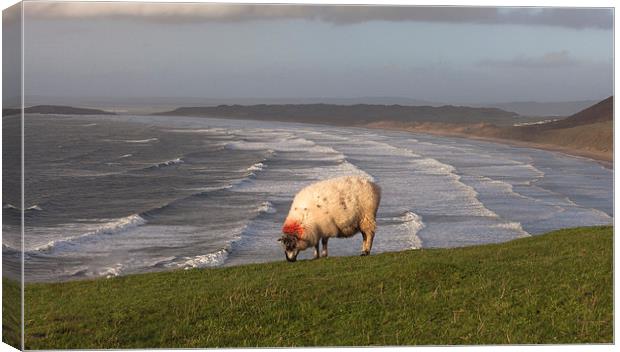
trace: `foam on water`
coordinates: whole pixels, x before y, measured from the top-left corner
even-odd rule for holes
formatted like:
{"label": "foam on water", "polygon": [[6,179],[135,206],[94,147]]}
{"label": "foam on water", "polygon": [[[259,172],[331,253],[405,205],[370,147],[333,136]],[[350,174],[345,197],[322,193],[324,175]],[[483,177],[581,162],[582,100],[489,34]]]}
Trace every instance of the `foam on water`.
{"label": "foam on water", "polygon": [[141,144],[153,142],[155,142],[159,140],[158,138],[147,138],[149,139],[133,140],[121,140],[120,142],[128,143]]}
{"label": "foam on water", "polygon": [[521,223],[517,222],[507,222],[503,223],[499,223],[491,226],[497,228],[513,230],[520,233],[522,234],[518,237],[530,237],[531,235],[523,229]]}
{"label": "foam on water", "polygon": [[178,164],[184,163],[184,161],[181,157],[177,157],[177,158],[157,163],[149,167],[149,169],[166,167],[168,166],[172,166]]}
{"label": "foam on water", "polygon": [[[26,211],[41,211],[43,210],[42,207],[37,204],[34,205],[26,208]],[[21,209],[9,203],[5,203],[3,206],[3,209],[9,209],[14,210],[21,211]]]}
{"label": "foam on water", "polygon": [[256,163],[246,169],[248,171],[262,171],[265,166],[262,162],[257,162],[259,163]]}
{"label": "foam on water", "polygon": [[100,237],[110,235],[117,235],[131,228],[145,224],[146,220],[139,215],[135,214],[126,217],[109,221],[102,224],[92,231],[76,236],[54,240],[44,244],[26,248],[26,251],[32,252],[37,251],[42,252],[53,253],[65,250],[72,250],[82,242],[99,240]]}
{"label": "foam on water", "polygon": [[272,214],[276,213],[277,210],[274,207],[273,203],[272,203],[268,201],[264,201],[259,208],[258,207],[259,212],[263,212],[265,213]]}
{"label": "foam on water", "polygon": [[181,264],[177,266],[185,269],[210,267],[222,265],[225,261],[228,256],[228,249],[222,249],[215,252],[188,258]]}
{"label": "foam on water", "polygon": [[425,227],[425,225],[420,216],[411,211],[407,211],[401,216],[397,220],[403,223],[401,226],[405,227],[410,236],[411,245],[409,249],[418,249],[422,248],[422,240],[418,237],[418,233]]}

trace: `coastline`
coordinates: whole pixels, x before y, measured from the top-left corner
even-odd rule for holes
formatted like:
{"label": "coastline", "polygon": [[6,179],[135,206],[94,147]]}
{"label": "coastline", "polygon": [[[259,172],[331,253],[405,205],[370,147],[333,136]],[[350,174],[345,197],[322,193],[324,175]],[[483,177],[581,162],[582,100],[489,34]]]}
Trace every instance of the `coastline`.
{"label": "coastline", "polygon": [[432,129],[420,129],[412,127],[400,126],[390,126],[382,124],[367,124],[362,127],[373,129],[378,129],[398,131],[403,131],[413,133],[421,133],[445,137],[455,137],[504,144],[519,147],[524,147],[562,153],[574,157],[584,158],[592,160],[609,169],[613,169],[614,165],[613,158],[613,153],[608,153],[583,150],[556,145],[531,142],[512,139],[482,136],[452,131]]}

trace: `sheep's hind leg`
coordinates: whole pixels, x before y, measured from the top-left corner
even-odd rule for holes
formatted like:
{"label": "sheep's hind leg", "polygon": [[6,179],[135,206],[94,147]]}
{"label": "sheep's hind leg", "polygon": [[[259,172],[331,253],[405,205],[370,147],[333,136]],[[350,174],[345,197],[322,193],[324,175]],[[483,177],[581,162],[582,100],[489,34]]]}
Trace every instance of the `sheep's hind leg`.
{"label": "sheep's hind leg", "polygon": [[363,238],[362,249],[361,256],[366,256],[370,254],[370,250],[372,246],[372,237],[367,233],[363,231],[361,231]]}
{"label": "sheep's hind leg", "polygon": [[374,238],[376,225],[374,221],[366,220],[362,222],[360,230],[362,234],[363,238],[362,251],[361,256],[369,255],[371,250]]}
{"label": "sheep's hind leg", "polygon": [[322,249],[321,254],[322,257],[327,257],[328,255],[328,245],[327,247],[329,237],[323,237],[321,241],[322,245]]}
{"label": "sheep's hind leg", "polygon": [[318,259],[320,257],[319,254],[319,247],[320,243],[318,241],[314,248],[314,258],[312,259]]}

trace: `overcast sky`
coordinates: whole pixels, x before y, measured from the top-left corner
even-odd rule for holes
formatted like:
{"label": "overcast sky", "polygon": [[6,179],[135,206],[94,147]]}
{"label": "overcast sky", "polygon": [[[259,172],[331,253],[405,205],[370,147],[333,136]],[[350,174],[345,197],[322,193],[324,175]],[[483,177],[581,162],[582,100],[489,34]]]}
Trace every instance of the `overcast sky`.
{"label": "overcast sky", "polygon": [[611,9],[562,9],[374,7],[243,5],[128,3],[25,3],[25,95],[81,97],[148,97],[267,98],[395,96],[451,103],[526,101],[565,101],[603,98],[612,94],[613,44],[613,18]]}

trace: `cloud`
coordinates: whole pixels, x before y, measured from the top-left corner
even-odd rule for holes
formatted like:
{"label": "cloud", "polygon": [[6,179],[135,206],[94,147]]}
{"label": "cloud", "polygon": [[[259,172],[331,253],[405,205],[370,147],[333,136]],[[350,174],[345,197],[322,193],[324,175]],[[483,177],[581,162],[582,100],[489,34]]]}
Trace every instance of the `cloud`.
{"label": "cloud", "polygon": [[307,19],[342,25],[373,21],[413,21],[455,23],[543,25],[565,27],[578,29],[587,28],[611,29],[613,25],[613,10],[606,8],[516,8],[480,7],[426,7],[404,6],[356,6],[334,5],[297,5],[197,3],[150,3],[128,2],[27,2],[25,10],[27,18],[57,19],[76,18],[128,18],[165,23],[203,22],[210,21],[230,22],[241,21],[280,19]]}
{"label": "cloud", "polygon": [[562,51],[545,53],[544,55],[537,57],[533,57],[519,56],[509,60],[495,60],[489,59],[478,62],[478,66],[485,67],[512,68],[546,68],[561,67],[574,66],[579,64],[579,61],[571,57],[568,51],[564,50]]}

